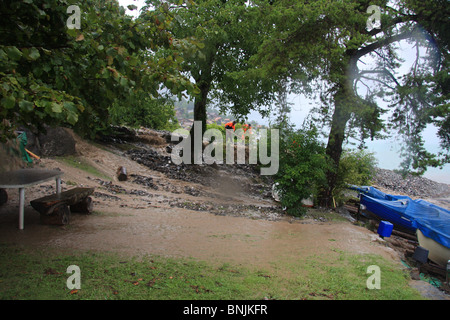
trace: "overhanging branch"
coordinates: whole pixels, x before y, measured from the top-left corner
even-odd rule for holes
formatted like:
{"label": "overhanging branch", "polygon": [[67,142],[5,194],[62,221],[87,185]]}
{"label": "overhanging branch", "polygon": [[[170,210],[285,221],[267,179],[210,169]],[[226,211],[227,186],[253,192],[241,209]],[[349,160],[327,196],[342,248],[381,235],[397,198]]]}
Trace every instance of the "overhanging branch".
{"label": "overhanging branch", "polygon": [[393,43],[406,39],[413,37],[413,36],[415,32],[416,28],[411,29],[413,30],[409,30],[399,34],[383,39],[380,40],[374,43],[368,45],[360,49],[354,54],[353,59],[357,60],[369,53],[373,52],[373,51]]}

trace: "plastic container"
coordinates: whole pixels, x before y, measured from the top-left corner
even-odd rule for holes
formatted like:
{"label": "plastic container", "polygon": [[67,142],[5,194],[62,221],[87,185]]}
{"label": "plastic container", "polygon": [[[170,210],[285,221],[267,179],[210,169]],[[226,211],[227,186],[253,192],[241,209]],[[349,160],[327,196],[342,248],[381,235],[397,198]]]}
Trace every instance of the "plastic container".
{"label": "plastic container", "polygon": [[413,255],[413,259],[419,262],[423,263],[427,263],[429,251],[426,249],[420,246],[418,246],[415,250]]}
{"label": "plastic container", "polygon": [[379,225],[377,233],[382,237],[390,237],[393,229],[393,224],[387,221],[381,221]]}

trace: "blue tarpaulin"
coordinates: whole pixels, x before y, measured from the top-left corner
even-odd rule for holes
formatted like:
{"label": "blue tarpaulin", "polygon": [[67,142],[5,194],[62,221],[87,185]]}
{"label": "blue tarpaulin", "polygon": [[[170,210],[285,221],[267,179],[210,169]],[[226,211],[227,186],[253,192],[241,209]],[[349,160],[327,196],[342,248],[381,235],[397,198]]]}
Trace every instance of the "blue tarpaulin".
{"label": "blue tarpaulin", "polygon": [[350,189],[360,192],[361,196],[360,200],[361,204],[365,205],[368,210],[379,217],[412,230],[418,229],[427,237],[432,239],[450,249],[450,211],[422,199],[414,200],[407,196],[400,196],[387,194],[373,187],[366,187],[350,186]]}

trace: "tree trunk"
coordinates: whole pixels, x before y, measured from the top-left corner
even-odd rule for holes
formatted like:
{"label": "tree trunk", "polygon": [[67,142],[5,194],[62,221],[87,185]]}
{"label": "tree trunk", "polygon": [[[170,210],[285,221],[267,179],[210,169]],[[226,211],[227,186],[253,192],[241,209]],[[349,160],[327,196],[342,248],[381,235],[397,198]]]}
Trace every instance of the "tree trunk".
{"label": "tree trunk", "polygon": [[320,196],[320,202],[322,206],[329,207],[333,206],[333,191],[337,182],[339,164],[343,149],[342,145],[345,139],[345,128],[351,114],[345,108],[338,103],[335,106],[335,110],[332,119],[331,128],[326,149],[326,153],[331,161],[331,167],[327,173],[327,185]]}
{"label": "tree trunk", "polygon": [[[196,82],[200,91],[199,95],[195,97],[194,108],[194,123],[190,130],[190,135],[191,139],[190,143],[191,147],[191,164],[195,164],[194,157],[195,159],[194,145],[196,137],[196,134],[194,129],[195,125],[195,121],[200,121],[202,126],[201,131],[201,137],[196,139],[200,139],[201,141],[200,145],[202,145],[202,141],[203,135],[206,130],[207,114],[206,110],[207,108],[208,95],[211,87],[212,80],[211,75],[212,62],[208,65],[199,77],[199,78]],[[197,161],[203,161],[199,154]]]}
{"label": "tree trunk", "polygon": [[54,194],[37,199],[30,201],[31,206],[40,213],[44,215],[48,215],[52,214],[54,210],[62,204],[69,206],[74,205],[80,202],[91,195],[94,191],[94,188],[84,188],[79,187],[65,191],[60,194]]}
{"label": "tree trunk", "polygon": [[119,181],[126,181],[128,177],[126,168],[122,166],[118,168],[117,173],[117,177]]}
{"label": "tree trunk", "polygon": [[92,213],[93,211],[93,202],[91,197],[86,197],[88,198],[85,198],[79,202],[75,204],[70,206],[70,211],[72,212],[76,212],[88,214],[88,215]]}
{"label": "tree trunk", "polygon": [[207,118],[206,107],[208,99],[208,95],[210,91],[212,82],[213,81],[212,70],[215,59],[215,55],[217,52],[218,46],[217,44],[213,51],[207,51],[205,59],[203,64],[202,62],[197,71],[194,75],[194,78],[198,87],[201,93],[195,97],[194,108],[194,123],[190,130],[191,144],[191,163],[194,163],[194,146],[195,136],[194,129],[195,121],[201,121],[202,126],[201,135],[201,140],[206,129],[206,124]]}
{"label": "tree trunk", "polygon": [[344,80],[339,86],[335,95],[334,96],[334,103],[335,107],[332,119],[330,132],[326,149],[326,153],[330,160],[331,160],[330,167],[326,175],[327,177],[327,185],[318,197],[320,197],[319,202],[321,206],[330,207],[334,205],[333,196],[333,192],[336,186],[339,172],[338,172],[340,160],[342,154],[346,128],[347,124],[351,117],[352,111],[356,102],[354,94],[351,87],[351,83]]}
{"label": "tree trunk", "polygon": [[70,217],[70,213],[71,213],[68,205],[64,203],[60,203],[53,211],[50,215],[45,214],[41,214],[40,216],[40,220],[42,224],[53,225],[65,225],[69,223]]}
{"label": "tree trunk", "polygon": [[[202,125],[202,136],[206,129],[207,114],[206,111],[207,98],[210,88],[210,83],[204,83],[204,82],[199,85],[200,93],[200,95],[195,98],[194,109],[194,121],[201,121]],[[193,127],[192,127],[190,132],[192,137],[193,135]]]}
{"label": "tree trunk", "polygon": [[355,50],[347,50],[345,59],[342,64],[342,77],[340,81],[337,85],[336,91],[334,95],[334,104],[335,108],[333,113],[330,132],[326,149],[326,153],[331,161],[327,174],[327,184],[319,196],[319,202],[321,206],[329,207],[334,206],[333,193],[338,181],[338,172],[340,160],[342,154],[347,124],[358,105],[358,99],[353,90],[353,85],[354,75],[358,73],[357,63],[358,59],[355,56]]}
{"label": "tree trunk", "polygon": [[1,189],[0,190],[0,205],[1,205],[5,204],[8,200],[8,195],[6,191],[7,190]]}

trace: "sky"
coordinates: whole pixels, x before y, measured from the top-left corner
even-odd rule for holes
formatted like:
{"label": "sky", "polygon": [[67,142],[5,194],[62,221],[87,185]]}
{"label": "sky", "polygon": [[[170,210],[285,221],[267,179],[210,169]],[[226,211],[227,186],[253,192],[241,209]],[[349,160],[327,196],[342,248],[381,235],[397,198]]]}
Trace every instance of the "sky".
{"label": "sky", "polygon": [[[400,137],[394,135],[393,137],[383,140],[365,141],[369,152],[373,152],[378,161],[378,166],[383,169],[399,169],[402,160],[399,155],[402,145],[402,141]],[[290,118],[292,123],[298,128],[300,128],[304,120],[310,111],[317,103],[317,101],[312,101],[301,95],[288,95],[288,102],[292,104]],[[450,163],[442,169],[436,168],[429,168],[423,176],[435,181],[450,184]],[[436,128],[430,127],[425,130],[423,135],[425,142],[425,146],[429,152],[438,152],[439,140],[436,134]],[[410,66],[414,51],[411,48],[406,42],[402,42],[400,49],[405,60],[402,66],[403,71],[407,70]],[[144,5],[144,0],[119,0],[119,3],[126,8],[128,4],[133,4],[140,8]],[[268,119],[263,119],[258,113],[254,112],[249,115],[249,120],[254,120],[261,124],[268,124]],[[135,16],[139,14],[139,9],[131,11],[127,9],[127,13]]]}

